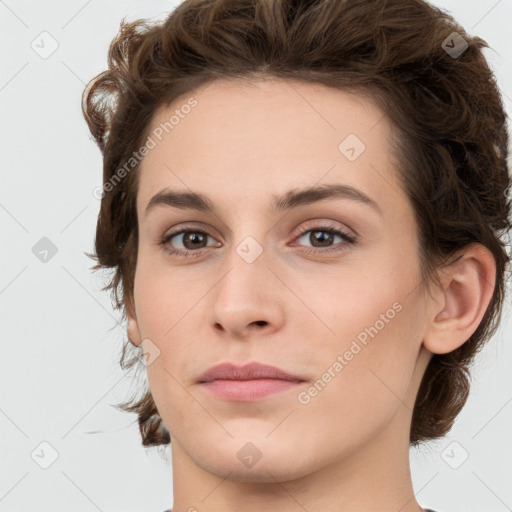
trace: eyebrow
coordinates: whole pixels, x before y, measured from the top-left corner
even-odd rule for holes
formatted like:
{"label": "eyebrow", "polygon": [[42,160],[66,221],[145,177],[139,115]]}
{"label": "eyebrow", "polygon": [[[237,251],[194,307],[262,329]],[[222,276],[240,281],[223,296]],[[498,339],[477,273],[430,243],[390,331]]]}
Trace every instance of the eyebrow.
{"label": "eyebrow", "polygon": [[[291,190],[281,195],[273,195],[270,208],[273,212],[278,213],[302,206],[312,204],[323,200],[339,198],[356,201],[369,206],[375,210],[378,214],[382,215],[382,211],[377,202],[358,189],[348,185],[340,184],[325,184],[308,188]],[[200,193],[176,191],[166,188],[155,194],[146,206],[144,216],[148,215],[151,210],[158,206],[166,206],[181,209],[190,209],[217,214],[215,206],[208,197]]]}

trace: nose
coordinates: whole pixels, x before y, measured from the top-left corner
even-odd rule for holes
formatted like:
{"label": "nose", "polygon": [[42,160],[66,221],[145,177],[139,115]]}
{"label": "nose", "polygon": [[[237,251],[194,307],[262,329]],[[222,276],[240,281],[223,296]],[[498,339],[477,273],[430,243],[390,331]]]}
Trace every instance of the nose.
{"label": "nose", "polygon": [[239,246],[237,251],[237,247],[233,247],[222,263],[221,277],[210,293],[209,322],[218,335],[239,340],[244,340],[254,335],[267,335],[280,329],[284,323],[284,317],[286,288],[277,276],[275,266],[265,249],[253,262]]}

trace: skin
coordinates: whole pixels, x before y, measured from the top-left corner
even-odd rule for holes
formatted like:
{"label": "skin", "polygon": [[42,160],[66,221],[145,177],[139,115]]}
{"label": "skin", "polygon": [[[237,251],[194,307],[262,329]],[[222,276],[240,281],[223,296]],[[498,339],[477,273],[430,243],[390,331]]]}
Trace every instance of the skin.
{"label": "skin", "polygon": [[[414,400],[424,371],[433,353],[446,353],[461,345],[475,331],[492,296],[495,266],[491,253],[479,244],[468,246],[459,261],[442,272],[442,286],[426,294],[421,282],[417,228],[412,207],[398,181],[397,166],[390,149],[391,125],[370,99],[317,85],[291,80],[219,80],[160,109],[152,121],[153,130],[193,95],[199,104],[143,158],[137,201],[139,242],[133,301],[127,306],[129,341],[159,354],[146,368],[152,395],[172,439],[174,512],[238,512],[243,502],[243,512],[348,511],[410,512],[422,510],[413,493],[409,463],[409,433]],[[196,380],[204,370],[224,360],[243,364],[253,360],[276,366],[306,380],[297,387],[254,402],[234,402],[213,397]],[[270,210],[271,196],[299,188],[332,183],[353,185],[376,202],[381,212],[351,198],[331,198],[283,212]],[[365,329],[375,324],[395,303],[402,307],[350,361],[305,405],[297,395],[308,391]],[[151,197],[164,188],[205,194],[215,206],[216,214],[161,205],[144,214]],[[182,234],[173,238],[165,247],[200,252],[196,257],[169,255],[159,241],[186,224],[192,234],[201,229],[209,235],[201,244],[187,244]],[[356,237],[354,245],[335,235],[329,246],[338,246],[338,252],[310,254],[307,248],[323,248],[312,236],[326,224]],[[352,132],[367,147],[355,161],[349,161],[337,146]],[[249,264],[236,250],[248,235],[260,245],[262,253]],[[251,467],[244,465],[236,454],[250,441],[262,457]],[[299,236],[302,226],[313,230]]]}

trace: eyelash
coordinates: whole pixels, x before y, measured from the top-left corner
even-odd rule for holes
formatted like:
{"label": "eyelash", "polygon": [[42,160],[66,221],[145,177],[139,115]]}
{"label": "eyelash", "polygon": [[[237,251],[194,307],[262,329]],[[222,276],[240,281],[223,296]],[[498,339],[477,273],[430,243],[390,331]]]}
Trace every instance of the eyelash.
{"label": "eyelash", "polygon": [[[199,257],[206,248],[207,247],[195,250],[182,250],[170,249],[167,245],[170,241],[170,240],[179,235],[191,232],[207,236],[211,236],[204,231],[191,227],[185,227],[177,231],[169,234],[162,239],[159,243],[167,254],[171,256],[184,257]],[[303,227],[295,239],[300,239],[305,233],[316,231],[337,235],[341,237],[345,244],[353,245],[356,243],[356,239],[350,235],[336,227],[324,225],[325,226]],[[323,254],[333,252],[340,252],[346,249],[333,246],[331,247],[321,248],[308,247],[304,248],[308,253],[317,254]]]}

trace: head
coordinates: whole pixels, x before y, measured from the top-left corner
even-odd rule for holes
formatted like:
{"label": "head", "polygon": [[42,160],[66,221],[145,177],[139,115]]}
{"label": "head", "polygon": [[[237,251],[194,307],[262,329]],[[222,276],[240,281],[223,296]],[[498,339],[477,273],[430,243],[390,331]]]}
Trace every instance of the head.
{"label": "head", "polygon": [[[346,453],[394,424],[413,445],[448,433],[469,393],[469,367],[479,349],[495,333],[501,312],[508,255],[502,237],[510,228],[507,120],[494,77],[483,56],[484,40],[469,35],[448,14],[420,0],[377,2],[336,1],[187,0],[161,23],[125,22],[110,47],[108,70],[95,77],[84,92],[84,115],[104,157],[103,188],[95,242],[96,267],[114,270],[106,287],[127,321],[127,337],[120,360],[123,369],[147,370],[149,384],[121,408],[137,414],[144,446],[169,444],[170,432],[208,467],[213,460],[200,441],[208,435],[220,458],[246,438],[258,440],[263,452],[290,455],[299,441],[304,447],[298,466],[326,462],[334,444],[336,453]],[[307,383],[291,402],[287,393],[237,415],[225,404],[203,395],[196,381],[202,371],[221,361],[255,359],[299,374]],[[194,198],[182,195],[149,208],[152,198],[164,190],[207,197],[197,209],[182,208]],[[365,201],[345,189],[345,196],[327,198],[326,188],[332,184],[350,186],[371,198]],[[446,50],[445,40],[455,31],[468,45],[456,58]],[[338,251],[308,252],[318,241],[308,233],[329,235]],[[138,357],[144,342],[157,357],[146,367]],[[292,419],[266,438],[283,416],[283,406],[294,411]],[[317,188],[292,199],[288,192]],[[189,257],[167,252],[188,250]]]}

